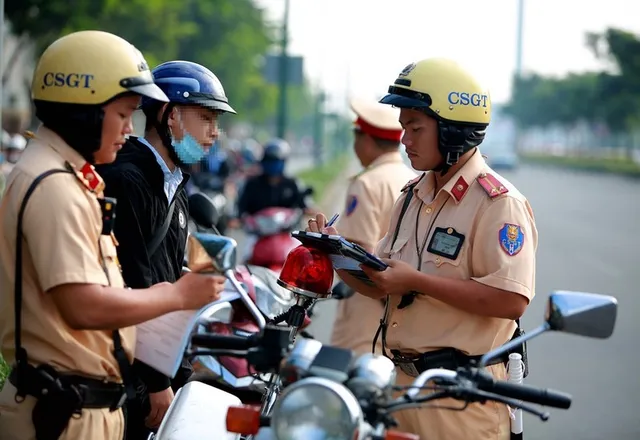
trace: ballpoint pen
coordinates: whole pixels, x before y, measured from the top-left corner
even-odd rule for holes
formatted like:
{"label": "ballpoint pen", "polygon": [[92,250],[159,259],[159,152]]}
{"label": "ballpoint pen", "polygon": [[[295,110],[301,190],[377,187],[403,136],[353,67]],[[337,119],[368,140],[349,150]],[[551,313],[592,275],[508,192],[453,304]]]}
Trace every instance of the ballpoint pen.
{"label": "ballpoint pen", "polygon": [[339,216],[339,214],[337,213],[333,215],[333,216],[326,225],[325,227],[330,227],[335,223]]}

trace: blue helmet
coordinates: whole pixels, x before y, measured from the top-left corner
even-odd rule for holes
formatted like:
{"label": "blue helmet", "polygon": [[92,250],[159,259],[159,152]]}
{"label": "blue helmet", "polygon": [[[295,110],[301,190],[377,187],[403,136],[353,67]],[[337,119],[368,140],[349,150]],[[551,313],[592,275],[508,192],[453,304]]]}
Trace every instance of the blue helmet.
{"label": "blue helmet", "polygon": [[[167,95],[170,103],[186,105],[198,105],[215,111],[226,112],[235,114],[236,112],[229,104],[222,85],[218,78],[207,68],[199,64],[187,61],[170,61],[159,65],[152,72],[155,84]],[[157,105],[158,101],[144,97],[141,103],[142,108]]]}
{"label": "blue helmet", "polygon": [[289,144],[284,139],[274,138],[267,142],[264,146],[262,161],[277,160],[283,161],[287,159],[290,153],[290,148]]}

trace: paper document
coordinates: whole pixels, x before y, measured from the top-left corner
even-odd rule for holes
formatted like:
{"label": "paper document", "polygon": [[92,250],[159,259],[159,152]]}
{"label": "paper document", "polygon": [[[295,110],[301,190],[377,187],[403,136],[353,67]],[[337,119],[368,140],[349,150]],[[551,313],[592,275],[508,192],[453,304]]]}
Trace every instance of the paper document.
{"label": "paper document", "polygon": [[240,298],[240,294],[235,291],[227,280],[224,290],[221,294],[219,300],[211,303],[199,310],[172,312],[146,322],[137,326],[137,336],[135,352],[135,358],[141,361],[167,376],[173,378],[179,369],[184,353],[198,319],[203,312],[213,305],[232,301]]}

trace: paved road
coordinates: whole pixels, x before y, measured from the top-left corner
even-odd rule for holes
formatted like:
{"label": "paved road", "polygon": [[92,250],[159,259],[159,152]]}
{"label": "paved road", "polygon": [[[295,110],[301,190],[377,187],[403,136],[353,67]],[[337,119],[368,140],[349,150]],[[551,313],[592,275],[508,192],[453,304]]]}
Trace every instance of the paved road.
{"label": "paved road", "polygon": [[[516,171],[501,173],[528,196],[535,212],[539,234],[536,295],[522,322],[527,330],[542,323],[548,293],[554,289],[577,290],[611,294],[618,298],[620,307],[614,336],[608,340],[597,340],[562,334],[546,334],[529,343],[531,373],[526,380],[529,384],[563,390],[573,395],[574,403],[569,411],[552,411],[552,416],[546,424],[525,414],[526,440],[545,440],[570,438],[578,440],[625,440],[640,439],[640,377],[638,373],[640,362],[640,319],[635,315],[640,309],[640,181],[614,176],[523,166]],[[331,300],[317,306],[318,313],[311,332],[324,342],[328,340],[335,311],[335,303]]]}

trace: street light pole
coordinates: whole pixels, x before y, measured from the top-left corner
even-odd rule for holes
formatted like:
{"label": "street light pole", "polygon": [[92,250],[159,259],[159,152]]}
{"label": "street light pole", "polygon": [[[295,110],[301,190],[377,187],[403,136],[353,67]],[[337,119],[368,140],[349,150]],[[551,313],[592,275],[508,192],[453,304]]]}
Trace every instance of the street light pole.
{"label": "street light pole", "polygon": [[288,53],[287,55],[288,41],[289,7],[290,5],[290,0],[285,0],[285,8],[282,28],[281,49],[281,53],[279,67],[279,100],[277,126],[277,137],[284,139],[286,135],[287,113],[287,95],[288,73]]}
{"label": "street light pole", "polygon": [[[512,97],[516,85],[522,74],[522,63],[523,41],[524,6],[524,0],[518,0],[517,13],[516,58],[515,74],[513,78],[512,87]],[[514,136],[515,152],[520,154],[523,150],[522,144],[522,129],[518,123],[516,123],[514,129],[515,131]]]}
{"label": "street light pole", "polygon": [[522,71],[522,61],[523,39],[523,33],[524,11],[524,0],[518,0],[518,4],[517,8],[518,12],[517,21],[517,38],[516,61],[516,77],[520,78]]}

